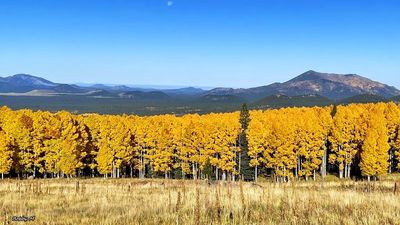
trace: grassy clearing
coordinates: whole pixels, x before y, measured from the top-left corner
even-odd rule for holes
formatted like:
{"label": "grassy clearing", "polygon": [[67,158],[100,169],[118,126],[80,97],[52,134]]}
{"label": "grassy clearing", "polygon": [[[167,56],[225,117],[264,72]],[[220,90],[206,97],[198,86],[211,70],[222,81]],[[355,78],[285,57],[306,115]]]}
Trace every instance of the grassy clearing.
{"label": "grassy clearing", "polygon": [[[4,224],[99,224],[114,224],[118,225],[139,224],[302,224],[400,224],[400,189],[394,194],[394,187],[395,181],[399,184],[399,175],[383,181],[369,183],[348,181],[336,181],[326,182],[322,188],[319,182],[303,182],[284,184],[275,184],[264,182],[258,184],[246,183],[223,183],[213,184],[203,181],[161,180],[139,180],[127,179],[111,180],[98,179],[76,180],[72,179],[50,180],[8,180],[0,181],[0,222]],[[12,216],[34,216],[36,221],[28,222],[12,222]]]}

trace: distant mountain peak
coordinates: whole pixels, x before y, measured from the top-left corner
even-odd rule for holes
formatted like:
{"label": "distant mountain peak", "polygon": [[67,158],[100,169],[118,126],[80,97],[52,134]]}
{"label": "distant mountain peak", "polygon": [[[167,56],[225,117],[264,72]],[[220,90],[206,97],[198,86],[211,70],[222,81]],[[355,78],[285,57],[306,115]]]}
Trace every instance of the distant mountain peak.
{"label": "distant mountain peak", "polygon": [[234,95],[252,100],[257,100],[270,95],[278,94],[290,96],[297,96],[314,94],[333,99],[341,99],[350,97],[355,95],[368,94],[379,95],[385,97],[391,97],[400,95],[400,91],[393,87],[377,82],[356,74],[345,74],[325,73],[309,70],[290,80],[283,83],[276,83],[269,85],[246,89],[222,89],[216,88],[205,94],[222,95]]}
{"label": "distant mountain peak", "polygon": [[10,76],[6,77],[6,79],[17,79],[34,80],[39,80],[44,81],[50,83],[54,83],[50,81],[40,77],[28,74],[26,74],[20,73],[22,74],[17,74]]}
{"label": "distant mountain peak", "polygon": [[23,86],[36,86],[41,87],[39,86],[48,87],[52,87],[58,85],[56,84],[43,78],[27,74],[16,74],[11,76],[3,78],[2,80],[6,82],[10,83],[14,85]]}
{"label": "distant mountain peak", "polygon": [[34,76],[29,74],[19,73],[21,74],[16,74],[8,77],[30,77],[39,78],[41,77]]}

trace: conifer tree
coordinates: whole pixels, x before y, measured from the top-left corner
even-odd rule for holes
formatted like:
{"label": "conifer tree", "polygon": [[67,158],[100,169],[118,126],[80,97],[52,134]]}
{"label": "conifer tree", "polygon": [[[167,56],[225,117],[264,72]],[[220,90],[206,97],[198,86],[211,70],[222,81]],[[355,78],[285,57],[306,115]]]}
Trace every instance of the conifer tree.
{"label": "conifer tree", "polygon": [[240,133],[238,139],[240,151],[239,154],[239,168],[238,170],[240,175],[242,179],[247,180],[251,180],[256,179],[258,171],[257,172],[258,168],[256,164],[254,168],[254,173],[252,170],[250,166],[250,158],[248,152],[248,140],[246,134],[250,121],[250,114],[246,104],[243,104],[241,108],[240,115]]}

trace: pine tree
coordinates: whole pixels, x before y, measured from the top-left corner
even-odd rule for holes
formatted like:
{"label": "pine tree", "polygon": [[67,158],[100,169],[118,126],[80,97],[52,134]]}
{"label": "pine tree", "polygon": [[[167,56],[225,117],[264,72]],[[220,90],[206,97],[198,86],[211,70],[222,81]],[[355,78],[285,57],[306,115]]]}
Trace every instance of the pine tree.
{"label": "pine tree", "polygon": [[253,172],[250,166],[250,158],[248,152],[248,140],[246,135],[246,131],[248,128],[250,121],[250,114],[246,104],[243,104],[240,113],[240,119],[239,119],[241,127],[240,128],[240,133],[238,139],[240,151],[239,154],[239,168],[238,170],[240,175],[242,179],[247,180],[251,180],[256,179],[258,169],[256,165]]}

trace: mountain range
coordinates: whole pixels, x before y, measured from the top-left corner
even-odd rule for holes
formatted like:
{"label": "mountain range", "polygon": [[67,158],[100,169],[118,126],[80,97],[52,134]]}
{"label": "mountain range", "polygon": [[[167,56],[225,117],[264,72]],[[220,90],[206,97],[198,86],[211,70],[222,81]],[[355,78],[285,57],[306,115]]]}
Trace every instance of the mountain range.
{"label": "mountain range", "polygon": [[345,75],[329,73],[321,73],[310,70],[284,83],[274,83],[269,85],[245,89],[217,88],[209,92],[215,95],[233,95],[245,98],[251,100],[258,100],[264,97],[274,95],[298,96],[303,95],[319,95],[331,99],[337,100],[351,97],[356,95],[369,94],[378,95],[387,98],[400,95],[400,91],[394,87],[383,84],[355,74],[345,74]]}
{"label": "mountain range", "polygon": [[[125,99],[124,104],[129,104],[133,102],[142,102],[144,107],[153,107],[159,103],[174,105],[178,108],[187,108],[190,104],[194,111],[202,109],[194,109],[200,105],[207,105],[210,110],[228,105],[235,106],[246,101],[254,108],[325,105],[358,102],[374,102],[400,99],[400,90],[394,87],[374,81],[362,76],[354,74],[345,74],[323,73],[310,70],[285,82],[250,88],[216,88],[209,90],[191,87],[171,89],[142,88],[123,85],[111,85],[97,84],[89,86],[56,83],[43,78],[26,74],[18,74],[6,77],[0,77],[0,96],[15,97],[15,96],[46,97],[68,96],[72,98],[82,100],[82,98],[97,99]],[[7,99],[7,103],[13,103],[15,99]],[[3,104],[0,97],[0,105]],[[72,102],[76,100],[68,100]]]}
{"label": "mountain range", "polygon": [[112,85],[96,84],[89,86],[80,86],[73,84],[67,84],[55,83],[40,77],[27,74],[18,74],[6,77],[0,77],[0,95],[6,95],[12,93],[20,95],[29,95],[33,91],[40,91],[43,93],[50,93],[54,95],[61,94],[78,94],[83,95],[87,94],[92,96],[96,93],[100,96],[104,95],[110,97],[113,93],[115,97],[120,96],[125,96],[124,92],[136,92],[136,94],[145,93],[153,94],[160,91],[166,94],[173,95],[193,95],[203,93],[204,90],[197,88],[190,87],[177,89],[163,89],[145,88],[131,87],[123,85]]}

